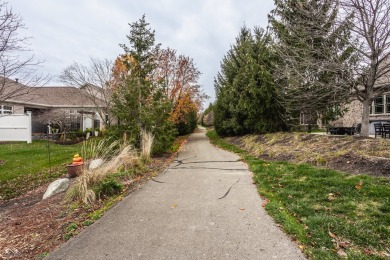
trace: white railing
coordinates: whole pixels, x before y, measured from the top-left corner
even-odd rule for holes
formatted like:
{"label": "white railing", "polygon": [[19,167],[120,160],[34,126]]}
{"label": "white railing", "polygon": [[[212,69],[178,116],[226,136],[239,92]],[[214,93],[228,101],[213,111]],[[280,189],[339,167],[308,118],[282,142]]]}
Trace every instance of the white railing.
{"label": "white railing", "polygon": [[32,129],[31,112],[27,112],[27,114],[18,114],[4,115],[0,115],[0,141],[25,141],[28,143],[32,143]]}

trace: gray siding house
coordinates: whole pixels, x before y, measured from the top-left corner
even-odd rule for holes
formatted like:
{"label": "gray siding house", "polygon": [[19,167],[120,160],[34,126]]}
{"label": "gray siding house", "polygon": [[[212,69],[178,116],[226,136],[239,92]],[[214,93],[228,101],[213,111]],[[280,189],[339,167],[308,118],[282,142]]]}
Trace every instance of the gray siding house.
{"label": "gray siding house", "polygon": [[89,97],[83,88],[79,88],[63,86],[41,87],[31,87],[23,85],[21,83],[7,79],[6,86],[2,94],[3,99],[0,98],[0,115],[11,114],[23,114],[28,111],[32,111],[32,129],[33,133],[48,133],[48,125],[56,121],[53,117],[62,117],[72,124],[72,130],[85,130],[88,128],[102,128],[104,124],[104,120],[108,118],[100,118],[96,102],[98,102],[99,107],[104,109],[104,104],[103,100],[95,99],[95,102]]}

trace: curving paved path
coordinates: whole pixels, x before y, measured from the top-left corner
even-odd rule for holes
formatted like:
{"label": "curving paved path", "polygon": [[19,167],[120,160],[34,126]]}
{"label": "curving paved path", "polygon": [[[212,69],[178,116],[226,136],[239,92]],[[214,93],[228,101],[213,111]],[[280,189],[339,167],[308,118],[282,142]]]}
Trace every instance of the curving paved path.
{"label": "curving paved path", "polygon": [[130,195],[104,215],[101,219],[65,244],[59,249],[51,253],[47,259],[212,259],[306,259],[295,244],[279,229],[261,206],[262,201],[252,183],[251,174],[244,163],[237,161],[239,157],[234,154],[216,148],[210,144],[203,130],[191,136],[175,161],[164,174],[159,175],[156,181],[149,181],[141,189]]}

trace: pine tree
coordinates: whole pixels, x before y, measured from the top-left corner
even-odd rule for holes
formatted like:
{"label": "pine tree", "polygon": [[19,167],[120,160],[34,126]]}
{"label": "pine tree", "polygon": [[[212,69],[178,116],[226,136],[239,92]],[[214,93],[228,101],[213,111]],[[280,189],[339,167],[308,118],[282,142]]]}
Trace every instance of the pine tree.
{"label": "pine tree", "polygon": [[120,122],[122,130],[128,133],[134,140],[136,146],[140,146],[140,133],[142,129],[153,133],[155,137],[155,144],[153,147],[153,153],[161,153],[171,145],[175,133],[172,125],[168,120],[171,109],[170,103],[163,93],[163,88],[151,80],[152,74],[156,66],[156,59],[160,44],[155,44],[155,32],[150,29],[144,15],[139,21],[129,24],[131,28],[130,33],[127,37],[130,43],[130,47],[124,44],[119,45],[124,49],[125,53],[117,59],[116,65],[122,69],[116,70],[116,85],[113,94],[113,112],[118,118]]}
{"label": "pine tree", "polygon": [[295,118],[302,112],[313,119],[330,111],[342,111],[337,109],[347,98],[350,93],[353,81],[352,74],[353,65],[356,59],[352,46],[348,44],[351,37],[350,31],[351,23],[350,16],[340,22],[339,9],[337,1],[329,0],[275,0],[275,8],[269,17],[271,28],[276,41],[275,49],[279,58],[276,67],[274,75],[278,82],[278,90],[279,98],[287,111],[285,119],[289,120]]}
{"label": "pine tree", "polygon": [[249,29],[245,27],[242,27],[239,35],[236,40],[236,44],[228,51],[221,64],[221,71],[219,72],[215,81],[216,102],[215,107],[215,118],[214,125],[218,134],[223,135],[240,135],[245,134],[245,130],[243,126],[243,111],[238,106],[239,97],[241,85],[240,78],[240,74],[245,66],[245,61],[246,57],[244,50],[250,43],[252,37]]}
{"label": "pine tree", "polygon": [[271,38],[261,29],[255,28],[253,36],[250,29],[243,27],[239,35],[236,40],[236,44],[232,47],[224,58],[221,64],[221,70],[218,74],[215,80],[216,101],[214,111],[214,124],[217,132],[221,135],[241,135],[249,133],[261,133],[277,131],[284,129],[284,124],[281,119],[281,108],[276,99],[275,90],[271,70],[271,63],[274,57],[271,51]]}

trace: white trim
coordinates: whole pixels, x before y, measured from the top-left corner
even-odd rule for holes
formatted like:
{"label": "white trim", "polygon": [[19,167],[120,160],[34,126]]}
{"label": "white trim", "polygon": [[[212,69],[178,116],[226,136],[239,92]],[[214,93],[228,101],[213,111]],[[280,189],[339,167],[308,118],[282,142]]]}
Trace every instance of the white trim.
{"label": "white trim", "polygon": [[[388,104],[387,101],[387,97],[390,97],[390,93],[389,95],[383,94],[382,96],[378,96],[378,97],[374,98],[370,107],[370,116],[383,115],[390,115],[390,111],[386,111],[388,110],[387,108]],[[383,105],[383,113],[375,113],[375,99],[379,98],[380,97],[382,97],[383,102],[382,107]]]}
{"label": "white trim", "polygon": [[[14,109],[13,106],[7,105],[0,105],[0,115],[9,115],[14,113]],[[4,109],[4,107],[9,107],[12,109]],[[4,113],[5,111],[7,112],[11,112],[9,113]]]}

